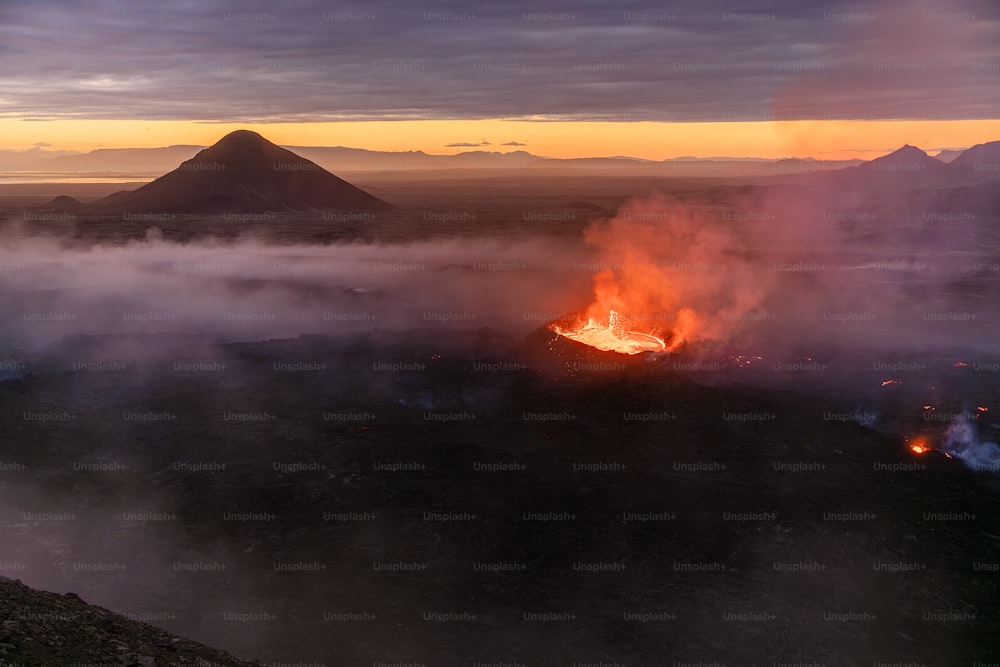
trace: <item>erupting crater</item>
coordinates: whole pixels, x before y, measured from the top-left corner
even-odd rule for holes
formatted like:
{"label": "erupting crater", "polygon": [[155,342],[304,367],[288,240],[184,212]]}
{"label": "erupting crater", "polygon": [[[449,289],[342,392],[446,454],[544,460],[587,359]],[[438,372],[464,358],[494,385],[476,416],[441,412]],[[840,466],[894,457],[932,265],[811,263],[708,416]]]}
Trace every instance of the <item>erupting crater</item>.
{"label": "erupting crater", "polygon": [[631,322],[614,310],[610,310],[607,321],[603,322],[592,318],[582,319],[567,323],[565,318],[549,324],[552,331],[566,338],[595,348],[602,351],[609,351],[632,355],[644,352],[663,352],[669,350],[665,340],[651,333],[646,333],[630,329]]}
{"label": "erupting crater", "polygon": [[[585,312],[571,312],[540,326],[515,346],[514,353],[523,363],[535,369],[575,375],[579,372],[600,371],[616,371],[631,372],[637,369],[649,368],[649,362],[667,353],[681,354],[684,346],[672,333],[665,335],[655,330],[645,334],[640,325],[633,329],[631,323],[617,314],[613,327],[611,319],[602,321],[598,318],[592,318]],[[605,374],[598,374],[602,377],[609,377]]]}

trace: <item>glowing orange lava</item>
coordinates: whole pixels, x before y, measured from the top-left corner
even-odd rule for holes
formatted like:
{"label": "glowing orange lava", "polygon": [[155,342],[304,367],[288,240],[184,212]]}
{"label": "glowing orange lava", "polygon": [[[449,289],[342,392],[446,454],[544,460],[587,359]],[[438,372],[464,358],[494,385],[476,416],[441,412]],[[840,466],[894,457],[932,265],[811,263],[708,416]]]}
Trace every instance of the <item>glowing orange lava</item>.
{"label": "glowing orange lava", "polygon": [[921,455],[928,452],[932,449],[928,443],[927,437],[919,435],[912,438],[908,437],[903,438],[906,440],[908,449],[915,454]]}
{"label": "glowing orange lava", "polygon": [[645,333],[628,329],[630,323],[615,310],[610,310],[606,324],[592,317],[575,328],[565,329],[553,325],[553,330],[558,334],[570,339],[596,348],[603,351],[612,351],[632,355],[647,351],[660,352],[668,349],[666,341],[652,333]]}

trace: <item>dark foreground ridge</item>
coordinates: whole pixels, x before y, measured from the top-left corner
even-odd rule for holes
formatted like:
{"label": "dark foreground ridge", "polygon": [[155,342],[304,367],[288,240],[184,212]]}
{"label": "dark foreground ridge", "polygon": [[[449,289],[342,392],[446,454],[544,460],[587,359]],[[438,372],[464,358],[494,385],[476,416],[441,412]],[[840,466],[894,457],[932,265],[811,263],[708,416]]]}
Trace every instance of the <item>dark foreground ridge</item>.
{"label": "dark foreground ridge", "polygon": [[129,214],[150,216],[150,222],[157,222],[156,216],[175,214],[237,214],[325,209],[348,210],[382,210],[392,208],[389,204],[343,180],[311,161],[272,143],[254,131],[238,130],[227,135],[214,145],[203,150],[171,172],[133,191],[117,192],[78,211],[84,215],[112,215]]}
{"label": "dark foreground ridge", "polygon": [[258,667],[263,663],[241,660],[229,654],[180,637],[146,624],[86,603],[70,592],[64,595],[34,590],[14,580],[0,576],[0,665],[7,667],[65,667],[71,665],[82,665],[160,667],[186,665],[209,667]]}

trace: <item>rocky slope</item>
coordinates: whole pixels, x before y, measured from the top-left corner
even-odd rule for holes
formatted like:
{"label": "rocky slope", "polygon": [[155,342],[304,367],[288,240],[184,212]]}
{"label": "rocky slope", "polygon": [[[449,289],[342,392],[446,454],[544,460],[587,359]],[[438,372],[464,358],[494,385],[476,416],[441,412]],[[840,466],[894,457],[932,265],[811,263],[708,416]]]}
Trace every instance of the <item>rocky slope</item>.
{"label": "rocky slope", "polygon": [[263,663],[243,660],[201,644],[175,636],[163,630],[86,603],[73,593],[62,595],[34,590],[15,580],[0,577],[0,664],[4,667],[65,667],[71,665],[139,667],[160,667],[188,665],[210,667],[254,667]]}

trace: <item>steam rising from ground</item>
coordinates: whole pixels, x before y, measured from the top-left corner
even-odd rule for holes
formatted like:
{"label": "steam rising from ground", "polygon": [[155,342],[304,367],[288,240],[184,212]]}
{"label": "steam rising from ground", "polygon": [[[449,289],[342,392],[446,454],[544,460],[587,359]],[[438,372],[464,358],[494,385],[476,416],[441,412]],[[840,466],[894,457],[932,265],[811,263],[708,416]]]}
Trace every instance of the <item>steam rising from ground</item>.
{"label": "steam rising from ground", "polygon": [[947,453],[959,458],[971,468],[978,471],[985,472],[1000,473],[1000,447],[995,443],[982,440],[979,436],[974,422],[964,416],[960,416],[951,423],[945,434],[946,440],[942,450]]}

